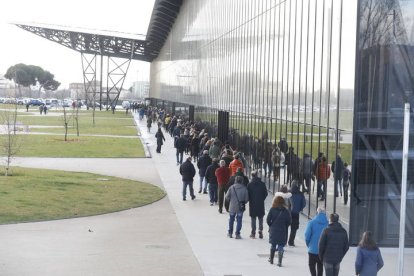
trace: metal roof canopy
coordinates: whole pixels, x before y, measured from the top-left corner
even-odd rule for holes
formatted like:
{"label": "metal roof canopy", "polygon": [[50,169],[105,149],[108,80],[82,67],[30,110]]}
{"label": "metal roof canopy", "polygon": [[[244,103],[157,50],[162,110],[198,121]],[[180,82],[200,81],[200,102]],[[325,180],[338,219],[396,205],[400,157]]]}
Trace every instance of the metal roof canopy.
{"label": "metal roof canopy", "polygon": [[25,30],[79,52],[86,54],[101,55],[111,57],[122,58],[152,62],[158,55],[166,40],[177,17],[184,0],[155,0],[153,9],[149,25],[147,32],[147,36],[127,33],[109,31],[95,30],[73,27],[34,23],[27,24],[25,23],[12,23]]}
{"label": "metal roof canopy", "polygon": [[72,27],[34,23],[28,24],[12,23],[25,30],[79,52],[86,54],[96,54],[110,57],[123,58],[151,62],[157,55],[159,51],[158,48],[155,49],[145,40],[143,35],[130,34],[117,32],[92,30]]}

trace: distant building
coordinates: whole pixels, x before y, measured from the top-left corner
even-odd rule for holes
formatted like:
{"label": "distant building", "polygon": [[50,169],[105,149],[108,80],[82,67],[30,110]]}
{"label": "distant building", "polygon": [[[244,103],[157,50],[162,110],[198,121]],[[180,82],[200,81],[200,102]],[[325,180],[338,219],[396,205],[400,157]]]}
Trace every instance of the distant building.
{"label": "distant building", "polygon": [[[71,83],[69,84],[70,96],[73,99],[86,99],[86,92],[85,85],[82,81],[82,83]],[[100,88],[100,82],[98,81],[94,81],[90,87],[89,92],[92,94],[94,90],[99,94]],[[106,88],[102,88],[104,92],[105,90],[106,92]],[[92,95],[88,96],[91,97],[92,97]]]}
{"label": "distant building", "polygon": [[149,97],[149,91],[150,83],[146,81],[137,81],[133,83],[132,90],[132,94],[134,98],[144,99],[145,98]]}

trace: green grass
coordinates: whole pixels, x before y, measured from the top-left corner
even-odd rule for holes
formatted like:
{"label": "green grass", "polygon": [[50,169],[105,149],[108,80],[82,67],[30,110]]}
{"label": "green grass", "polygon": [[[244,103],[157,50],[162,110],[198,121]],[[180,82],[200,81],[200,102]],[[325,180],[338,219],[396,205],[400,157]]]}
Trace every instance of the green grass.
{"label": "green grass", "polygon": [[68,141],[64,142],[64,135],[19,135],[18,137],[19,151],[17,156],[28,157],[68,157],[91,158],[114,158],[145,157],[145,153],[142,144],[138,138],[116,138],[110,137],[72,136],[68,136]]}
{"label": "green grass", "polygon": [[136,181],[92,174],[32,169],[12,167],[12,176],[5,177],[3,171],[0,177],[0,224],[50,220],[95,215],[128,209],[149,204],[162,198],[166,195],[159,187]]}

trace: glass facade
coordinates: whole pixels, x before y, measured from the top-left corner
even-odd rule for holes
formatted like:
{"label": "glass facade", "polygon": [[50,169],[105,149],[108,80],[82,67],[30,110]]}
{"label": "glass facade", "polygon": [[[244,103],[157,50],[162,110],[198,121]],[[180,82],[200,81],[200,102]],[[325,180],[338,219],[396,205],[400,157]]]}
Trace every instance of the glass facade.
{"label": "glass facade", "polygon": [[[357,243],[359,235],[368,228],[376,234],[376,240],[383,245],[398,245],[399,233],[400,199],[401,189],[403,117],[404,103],[408,101],[411,105],[411,114],[414,106],[414,0],[399,0],[363,0],[359,2],[358,33],[355,100],[354,149],[353,175],[355,184],[351,208],[351,234],[351,242]],[[412,215],[414,208],[414,116],[411,116],[411,137],[408,170],[408,183],[406,231],[406,245],[414,246],[414,220]]]}
{"label": "glass facade", "polygon": [[[305,153],[315,160],[320,152],[324,154],[330,165],[339,153],[345,162],[350,163],[357,174],[365,172],[356,169],[352,158],[358,151],[352,145],[357,143],[353,135],[363,124],[354,127],[353,120],[364,120],[353,113],[363,106],[354,105],[355,68],[356,52],[355,44],[357,24],[362,22],[362,16],[357,17],[357,8],[365,1],[321,0],[193,0],[184,2],[177,19],[158,58],[152,62],[150,96],[155,104],[165,107],[170,112],[190,116],[187,112],[194,106],[194,120],[202,121],[212,135],[222,135],[222,117],[228,124],[228,139],[232,146],[243,152],[251,168],[260,168],[267,174],[262,176],[271,192],[277,191],[282,183],[287,183],[287,170],[281,169],[280,181],[275,181],[268,170],[270,149],[283,138],[302,161]],[[338,188],[331,177],[327,184],[327,194],[323,201],[318,200],[316,183],[312,182],[310,192],[306,196],[309,203],[304,211],[308,216],[312,216],[317,206],[325,206],[329,212],[338,212],[343,222],[350,224],[350,210],[341,197],[334,197],[334,191]],[[405,91],[412,91],[412,67],[403,76],[406,86]],[[367,218],[357,206],[351,214],[360,222],[366,222]],[[356,222],[350,230],[357,236],[362,227]],[[364,99],[367,94],[360,89],[356,95]],[[406,55],[413,59],[413,52],[407,47]],[[361,58],[361,49],[357,48],[357,59]],[[367,77],[364,72],[355,82]],[[360,177],[353,174],[355,182]],[[405,14],[413,19],[413,13]],[[397,79],[388,85],[396,85]]]}

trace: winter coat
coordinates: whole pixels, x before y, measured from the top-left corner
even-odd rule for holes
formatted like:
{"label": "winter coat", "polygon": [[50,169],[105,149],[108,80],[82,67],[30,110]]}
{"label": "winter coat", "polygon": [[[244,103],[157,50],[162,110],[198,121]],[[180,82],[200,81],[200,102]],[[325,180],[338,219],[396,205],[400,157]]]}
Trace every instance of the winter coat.
{"label": "winter coat", "polygon": [[230,176],[230,170],[228,167],[224,166],[225,167],[219,167],[215,172],[215,176],[217,177],[217,181],[219,186],[224,186],[228,184]]}
{"label": "winter coat", "polygon": [[313,161],[310,156],[305,156],[303,159],[303,175],[306,176],[312,176],[314,169],[313,167],[314,165]]}
{"label": "winter coat", "polygon": [[317,254],[319,253],[319,249],[318,245],[320,237],[323,231],[328,225],[328,221],[326,215],[326,214],[322,212],[318,214],[310,221],[308,223],[305,230],[305,241],[308,248],[308,252],[312,254]]}
{"label": "winter coat", "polygon": [[303,210],[306,205],[306,201],[304,196],[302,192],[300,192],[299,187],[296,185],[292,185],[292,188],[290,192],[292,193],[291,201],[290,201],[292,205],[291,208],[291,212],[297,214],[298,214]]}
{"label": "winter coat", "polygon": [[288,232],[288,228],[291,223],[291,215],[289,211],[284,207],[279,208],[271,208],[268,213],[266,221],[270,228],[269,233],[269,243],[274,244],[286,245],[287,241]]}
{"label": "winter coat", "polygon": [[328,179],[329,179],[331,171],[330,170],[330,166],[324,162],[320,162],[318,166],[317,165],[316,173],[316,177],[318,181],[324,181]]}
{"label": "winter coat", "polygon": [[181,127],[179,126],[175,126],[172,132],[172,135],[175,136],[180,136],[181,132]]}
{"label": "winter coat", "polygon": [[379,249],[370,250],[365,248],[358,247],[357,250],[357,255],[355,263],[355,271],[357,275],[364,276],[376,276],[378,271],[383,267],[384,263]]}
{"label": "winter coat", "polygon": [[212,163],[212,160],[208,154],[204,154],[198,159],[197,164],[197,166],[199,170],[199,174],[201,177],[205,177],[206,172],[208,165],[209,167]]}
{"label": "winter coat", "polygon": [[281,160],[280,156],[281,158],[281,153],[279,148],[275,148],[272,152],[272,156],[271,159],[273,166],[273,167],[278,168],[280,167]]}
{"label": "winter coat", "polygon": [[212,159],[214,158],[218,158],[220,154],[220,149],[217,145],[213,144],[213,146],[212,144],[209,150],[209,155]]}
{"label": "winter coat", "polygon": [[328,225],[324,230],[319,241],[319,257],[321,261],[331,264],[336,264],[340,263],[345,255],[349,248],[348,240],[348,236],[346,231],[339,222],[335,222]]}
{"label": "winter coat", "polygon": [[263,217],[265,214],[265,209],[264,202],[268,194],[268,192],[265,183],[261,181],[262,180],[258,177],[253,177],[251,181],[247,186],[249,197],[249,215],[252,217]]}
{"label": "winter coat", "polygon": [[230,188],[226,194],[226,199],[229,203],[229,213],[236,213],[241,211],[239,202],[243,202],[246,203],[249,201],[248,192],[246,186],[242,184],[236,183]]}
{"label": "winter coat", "polygon": [[179,170],[181,175],[182,175],[182,180],[192,182],[196,172],[194,166],[191,162],[192,161],[187,160],[181,165]]}
{"label": "winter coat", "polygon": [[243,173],[243,169],[244,169],[242,161],[239,159],[234,159],[234,160],[230,162],[229,167],[231,171],[231,175],[235,175],[238,168],[241,168]]}
{"label": "winter coat", "polygon": [[335,181],[336,180],[342,180],[343,176],[344,166],[343,160],[339,157],[338,157],[335,159],[337,160],[332,162],[332,166],[331,169],[334,174]]}
{"label": "winter coat", "polygon": [[217,184],[217,178],[215,174],[216,171],[219,167],[220,166],[216,163],[212,163],[211,165],[207,167],[205,174],[205,176],[207,183],[212,184]]}
{"label": "winter coat", "polygon": [[243,186],[244,184],[247,188],[247,186],[249,182],[249,181],[248,177],[243,174],[242,172],[238,173],[236,171],[236,174],[230,177],[229,180],[228,185],[229,187],[235,183],[236,176],[242,176],[243,178]]}
{"label": "winter coat", "polygon": [[178,152],[184,152],[184,149],[185,151],[187,144],[187,140],[183,137],[178,138],[175,142],[175,147],[177,148]]}
{"label": "winter coat", "polygon": [[163,141],[165,141],[165,138],[162,132],[161,131],[157,131],[157,134],[156,132],[155,136],[157,140],[157,145],[163,145]]}
{"label": "winter coat", "polygon": [[152,124],[152,120],[153,119],[149,118],[147,120],[147,127],[150,128]]}
{"label": "winter coat", "polygon": [[224,160],[226,164],[226,167],[229,167],[230,164],[233,160],[233,158],[229,156],[225,156],[220,159],[223,160]]}

